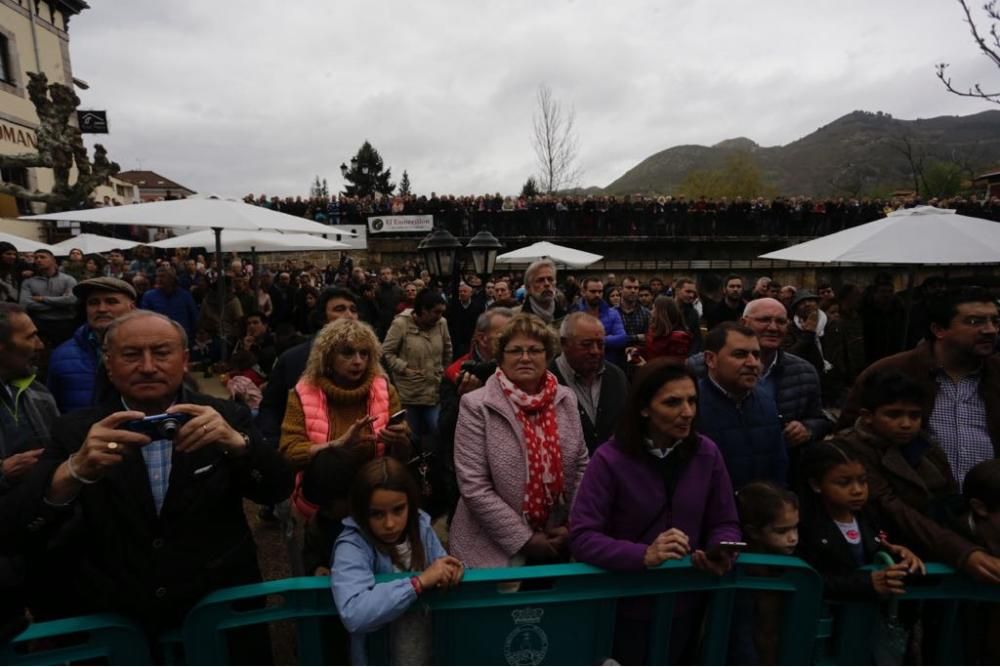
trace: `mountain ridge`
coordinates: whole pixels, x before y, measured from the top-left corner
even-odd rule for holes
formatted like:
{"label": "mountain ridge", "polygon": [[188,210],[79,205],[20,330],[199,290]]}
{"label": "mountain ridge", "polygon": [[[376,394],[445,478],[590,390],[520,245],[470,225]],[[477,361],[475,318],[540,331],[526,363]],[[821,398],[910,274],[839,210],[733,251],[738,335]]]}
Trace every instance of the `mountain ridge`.
{"label": "mountain ridge", "polygon": [[606,194],[688,194],[680,192],[684,179],[691,171],[720,169],[733,154],[748,153],[759,169],[765,183],[779,194],[790,196],[862,196],[913,187],[915,169],[927,168],[933,161],[958,164],[968,177],[1000,164],[1000,110],[988,110],[964,116],[941,116],[903,121],[885,113],[857,110],[844,115],[785,145],[764,147],[744,136],[725,139],[710,146],[687,144],[670,147],[650,155],[601,190]]}

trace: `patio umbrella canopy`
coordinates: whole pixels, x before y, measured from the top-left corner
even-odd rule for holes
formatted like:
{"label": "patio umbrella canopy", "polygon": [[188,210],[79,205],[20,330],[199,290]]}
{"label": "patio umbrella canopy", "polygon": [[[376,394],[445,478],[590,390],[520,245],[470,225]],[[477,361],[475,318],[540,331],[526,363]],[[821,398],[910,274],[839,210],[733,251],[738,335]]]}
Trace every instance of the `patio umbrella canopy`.
{"label": "patio umbrella canopy", "polygon": [[141,244],[136,241],[125,239],[119,239],[92,234],[84,233],[52,245],[53,253],[57,256],[67,256],[73,248],[79,249],[85,254],[102,253],[117,249],[129,249]]}
{"label": "patio umbrella canopy", "polygon": [[[26,220],[84,222],[113,225],[130,225],[176,229],[211,228],[215,234],[214,242],[200,247],[214,247],[218,263],[222,262],[221,230],[242,230],[247,231],[274,230],[287,233],[356,235],[352,232],[232,199],[224,199],[214,195],[182,199],[69,211],[21,217]],[[220,302],[224,302],[224,282],[220,280],[217,287],[219,292]],[[223,345],[223,359],[227,358],[226,349]]]}
{"label": "patio umbrella canopy", "polygon": [[885,218],[760,256],[765,259],[820,263],[841,262],[914,265],[935,264],[969,264],[1000,263],[1000,223],[956,214],[953,209],[942,209],[930,206],[918,207],[894,211]]}
{"label": "patio umbrella canopy", "polygon": [[539,259],[550,259],[557,264],[573,268],[584,268],[603,259],[603,256],[590,253],[566,247],[543,241],[497,256],[496,264],[529,264]]}
{"label": "patio umbrella canopy", "polygon": [[131,225],[170,228],[214,228],[256,230],[272,230],[290,233],[331,234],[354,236],[354,232],[235,200],[209,197],[205,198],[192,198],[70,211],[21,217],[25,220],[86,222],[113,225]]}
{"label": "patio umbrella canopy", "polygon": [[11,234],[0,232],[0,242],[7,242],[12,244],[16,248],[18,252],[34,252],[40,249],[47,249],[53,252],[53,254],[57,254],[53,247],[38,241]]}
{"label": "patio umbrella canopy", "polygon": [[[336,250],[349,248],[348,244],[307,234],[283,234],[272,232],[223,229],[221,235],[221,247],[224,252],[274,252],[316,250]],[[150,243],[148,245],[155,248],[187,248],[196,247],[209,248],[215,246],[215,233],[211,230],[205,230]]]}

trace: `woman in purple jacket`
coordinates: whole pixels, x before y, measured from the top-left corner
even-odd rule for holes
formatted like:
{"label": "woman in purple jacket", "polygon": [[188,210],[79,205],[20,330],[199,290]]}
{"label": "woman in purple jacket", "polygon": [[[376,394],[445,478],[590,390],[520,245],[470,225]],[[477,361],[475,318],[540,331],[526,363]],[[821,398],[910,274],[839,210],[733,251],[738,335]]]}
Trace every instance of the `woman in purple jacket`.
{"label": "woman in purple jacket", "polygon": [[[697,382],[688,368],[660,359],[645,365],[635,380],[615,437],[596,449],[579,488],[570,518],[570,548],[575,559],[610,570],[633,571],[656,567],[668,560],[691,556],[694,567],[721,575],[731,567],[731,558],[721,551],[713,560],[705,552],[722,541],[739,541],[741,536],[731,482],[722,456],[713,441],[698,434],[694,427],[698,403]],[[624,664],[646,664],[651,606],[634,602],[619,605],[614,657]],[[680,658],[692,647],[700,620],[691,604],[678,604],[670,645],[671,657]]]}

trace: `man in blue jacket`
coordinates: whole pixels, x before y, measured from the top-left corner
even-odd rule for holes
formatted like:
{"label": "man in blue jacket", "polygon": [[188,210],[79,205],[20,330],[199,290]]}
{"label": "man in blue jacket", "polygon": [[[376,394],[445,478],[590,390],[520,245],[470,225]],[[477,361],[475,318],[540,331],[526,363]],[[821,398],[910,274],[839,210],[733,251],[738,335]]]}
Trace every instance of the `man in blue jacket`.
{"label": "man in blue jacket", "polygon": [[194,341],[199,312],[193,297],[189,291],[179,288],[176,274],[173,268],[166,266],[161,266],[155,272],[155,288],[143,293],[140,304],[141,308],[162,314],[179,323],[184,329],[190,341]]}
{"label": "man in blue jacket", "polygon": [[47,386],[55,398],[60,411],[64,414],[93,405],[104,332],[113,320],[135,308],[136,293],[133,287],[125,281],[110,277],[101,277],[82,281],[73,288],[73,292],[83,305],[87,322],[77,328],[73,336],[53,351],[49,363]]}
{"label": "man in blue jacket", "polygon": [[724,457],[735,490],[752,481],[768,481],[786,487],[788,479],[788,457],[783,435],[783,426],[774,398],[758,385],[761,370],[760,345],[754,331],[745,325],[726,321],[714,328],[704,339],[707,376],[699,381],[699,422],[701,432],[715,442]]}
{"label": "man in blue jacket", "polygon": [[631,339],[625,330],[620,313],[604,301],[603,282],[599,279],[590,277],[583,280],[581,287],[581,302],[575,310],[588,313],[601,321],[605,332],[605,360],[620,367],[624,367],[624,349]]}

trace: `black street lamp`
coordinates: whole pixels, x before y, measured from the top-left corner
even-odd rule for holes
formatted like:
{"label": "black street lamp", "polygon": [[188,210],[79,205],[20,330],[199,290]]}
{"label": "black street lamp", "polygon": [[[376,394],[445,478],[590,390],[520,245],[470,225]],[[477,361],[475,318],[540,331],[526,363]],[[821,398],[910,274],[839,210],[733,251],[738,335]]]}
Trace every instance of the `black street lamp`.
{"label": "black street lamp", "polygon": [[[462,267],[458,263],[457,258],[459,251],[463,248],[459,240],[444,228],[436,228],[422,240],[418,247],[428,271],[432,276],[440,280],[451,277],[454,290],[457,290]],[[471,261],[474,272],[484,279],[494,272],[498,251],[503,247],[499,240],[488,231],[482,230],[474,236],[464,248],[466,257]]]}
{"label": "black street lamp", "polygon": [[423,256],[424,262],[427,269],[432,275],[439,278],[451,275],[454,271],[456,255],[461,244],[450,232],[442,228],[436,228],[424,238],[418,246],[418,250]]}
{"label": "black street lamp", "polygon": [[467,243],[466,250],[472,261],[475,273],[484,279],[493,273],[498,253],[503,247],[502,243],[491,233],[486,230],[481,230]]}

